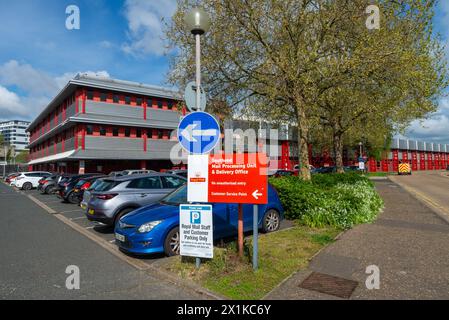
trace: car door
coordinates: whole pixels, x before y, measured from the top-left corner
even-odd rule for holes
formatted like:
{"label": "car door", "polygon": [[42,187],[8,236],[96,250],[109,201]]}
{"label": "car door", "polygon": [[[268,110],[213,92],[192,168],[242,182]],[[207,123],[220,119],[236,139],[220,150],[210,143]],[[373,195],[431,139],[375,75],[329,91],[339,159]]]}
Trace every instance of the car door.
{"label": "car door", "polygon": [[234,235],[237,231],[234,232],[234,226],[232,223],[234,216],[231,209],[232,209],[230,205],[223,203],[212,203],[213,215],[214,239],[219,239],[229,237]]}
{"label": "car door", "polygon": [[162,182],[159,176],[151,176],[132,180],[128,185],[127,189],[133,189],[134,198],[137,203],[142,206],[154,203],[162,199],[166,194],[163,189]]}

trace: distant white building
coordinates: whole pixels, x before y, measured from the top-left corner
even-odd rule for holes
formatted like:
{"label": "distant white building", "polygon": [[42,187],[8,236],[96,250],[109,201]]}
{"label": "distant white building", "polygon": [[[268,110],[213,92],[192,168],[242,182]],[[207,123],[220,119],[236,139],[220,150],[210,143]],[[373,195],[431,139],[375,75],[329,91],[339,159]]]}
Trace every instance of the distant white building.
{"label": "distant white building", "polygon": [[19,120],[9,120],[11,121],[0,122],[0,132],[3,136],[6,144],[8,144],[15,147],[16,152],[21,151],[28,148],[27,147],[30,141],[29,134],[26,130],[30,123],[31,122]]}

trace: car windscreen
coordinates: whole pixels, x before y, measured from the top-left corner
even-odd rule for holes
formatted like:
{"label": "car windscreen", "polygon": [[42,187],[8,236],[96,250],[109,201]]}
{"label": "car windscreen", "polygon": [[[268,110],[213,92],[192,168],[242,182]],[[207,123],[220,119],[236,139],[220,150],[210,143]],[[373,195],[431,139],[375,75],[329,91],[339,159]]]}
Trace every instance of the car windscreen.
{"label": "car windscreen", "polygon": [[80,180],[76,183],[75,188],[79,188],[87,181],[82,179]]}
{"label": "car windscreen", "polygon": [[185,185],[166,196],[161,202],[165,204],[176,205],[183,204],[187,203],[187,188]]}
{"label": "car windscreen", "polygon": [[108,191],[115,187],[116,186],[121,183],[121,181],[107,180],[96,180],[101,182],[93,189],[92,190],[97,192],[101,192]]}
{"label": "car windscreen", "polygon": [[96,189],[103,181],[102,179],[97,179],[99,180],[94,181],[90,188],[87,190],[91,191]]}

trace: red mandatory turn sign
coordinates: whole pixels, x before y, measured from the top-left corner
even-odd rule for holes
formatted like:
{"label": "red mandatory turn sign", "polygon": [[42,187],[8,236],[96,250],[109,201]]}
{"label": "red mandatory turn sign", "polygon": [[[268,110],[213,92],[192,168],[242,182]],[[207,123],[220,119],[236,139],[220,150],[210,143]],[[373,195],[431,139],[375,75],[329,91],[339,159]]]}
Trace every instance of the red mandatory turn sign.
{"label": "red mandatory turn sign", "polygon": [[267,171],[268,163],[266,155],[261,153],[253,153],[249,154],[193,155],[189,156],[188,181],[188,201],[193,202],[226,203],[266,204],[268,200],[267,194],[268,190],[267,177]]}

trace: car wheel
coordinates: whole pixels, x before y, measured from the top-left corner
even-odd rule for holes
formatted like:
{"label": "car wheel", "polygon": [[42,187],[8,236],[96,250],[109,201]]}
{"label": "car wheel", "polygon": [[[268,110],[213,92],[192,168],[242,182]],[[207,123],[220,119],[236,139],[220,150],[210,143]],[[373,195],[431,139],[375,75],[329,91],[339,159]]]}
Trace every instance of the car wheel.
{"label": "car wheel", "polygon": [[167,256],[175,256],[180,254],[180,236],[179,227],[175,227],[177,228],[174,228],[168,233],[164,242],[164,251]]}
{"label": "car wheel", "polygon": [[49,186],[45,188],[44,191],[45,194],[49,194],[53,193],[54,188],[51,186]]}
{"label": "car wheel", "polygon": [[32,184],[28,182],[26,183],[24,183],[22,187],[22,189],[27,191],[32,189]]}
{"label": "car wheel", "polygon": [[73,192],[71,193],[70,193],[67,199],[69,203],[73,204],[77,204],[79,201],[79,200],[75,193]]}
{"label": "car wheel", "polygon": [[136,208],[128,208],[121,210],[116,216],[114,222],[114,226],[119,222],[121,218],[132,211],[136,210],[134,209]]}
{"label": "car wheel", "polygon": [[262,225],[262,229],[264,233],[270,233],[279,230],[280,226],[280,215],[277,210],[271,209],[266,212],[264,216]]}

